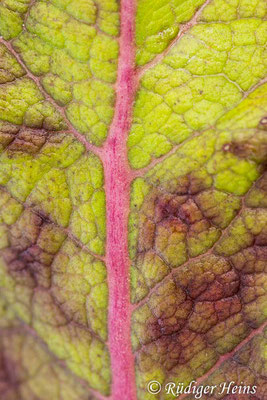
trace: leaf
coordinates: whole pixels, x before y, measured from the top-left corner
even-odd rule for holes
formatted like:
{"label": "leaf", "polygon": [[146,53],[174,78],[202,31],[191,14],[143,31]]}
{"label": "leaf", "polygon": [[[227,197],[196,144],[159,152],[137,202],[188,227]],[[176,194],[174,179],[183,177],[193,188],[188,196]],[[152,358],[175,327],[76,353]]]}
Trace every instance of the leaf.
{"label": "leaf", "polygon": [[[265,0],[162,0],[156,1],[76,0],[3,0],[0,4],[0,358],[0,398],[6,400],[130,400],[211,398],[202,388],[214,386],[213,399],[263,399],[266,391],[266,258],[267,222],[266,163],[267,159],[266,4]],[[148,390],[149,381],[158,381],[162,392],[151,394]],[[195,394],[181,392],[190,382],[194,382]],[[219,389],[224,382],[230,389],[220,394]]]}

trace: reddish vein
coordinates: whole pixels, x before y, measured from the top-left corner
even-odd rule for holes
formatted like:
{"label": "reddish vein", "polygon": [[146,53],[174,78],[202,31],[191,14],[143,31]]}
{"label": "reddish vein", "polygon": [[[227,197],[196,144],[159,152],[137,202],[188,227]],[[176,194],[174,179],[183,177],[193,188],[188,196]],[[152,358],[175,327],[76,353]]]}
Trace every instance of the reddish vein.
{"label": "reddish vein", "polygon": [[[131,122],[131,115],[138,81],[148,69],[157,64],[196,22],[204,7],[209,4],[211,0],[206,0],[191,20],[182,26],[179,33],[164,52],[156,57],[144,67],[135,72],[135,48],[134,44],[135,22],[135,0],[121,0],[121,33],[119,41],[120,49],[118,64],[118,78],[116,84],[116,91],[117,97],[113,122],[112,122],[108,138],[103,148],[99,149],[87,142],[86,138],[75,129],[67,119],[63,110],[49,96],[49,100],[61,114],[67,123],[69,129],[79,141],[85,145],[86,149],[92,151],[101,157],[104,165],[107,212],[107,231],[106,262],[108,274],[109,298],[109,320],[108,324],[109,336],[109,347],[111,360],[112,384],[110,400],[136,400],[136,390],[134,366],[134,357],[130,341],[131,333],[131,312],[133,308],[130,301],[129,260],[127,239],[128,235],[128,221],[130,197],[130,188],[131,180],[135,175],[131,170],[128,163],[126,142]],[[231,352],[221,357],[211,370],[198,380],[198,385],[218,368],[246,343],[263,330],[266,324],[252,332],[245,340]],[[37,85],[47,100],[48,98],[38,78],[33,75],[19,56],[14,51],[9,43],[1,39],[4,44],[26,71],[28,75]],[[96,397],[103,400],[105,397],[93,391]],[[141,175],[146,171],[142,170]]]}
{"label": "reddish vein", "polygon": [[20,55],[13,49],[12,42],[9,42],[1,37],[0,36],[0,41],[8,50],[13,56],[16,60],[24,69],[27,75],[36,85],[43,96],[45,100],[51,103],[61,116],[63,121],[64,121],[68,128],[66,131],[67,133],[69,131],[76,139],[84,145],[87,151],[91,151],[100,157],[101,155],[101,149],[94,145],[89,142],[88,141],[85,136],[75,129],[71,123],[66,116],[64,108],[58,105],[54,99],[46,93],[40,81],[40,78],[35,76],[30,70],[25,63]]}
{"label": "reddish vein", "polygon": [[157,65],[170,51],[177,43],[191,28],[197,24],[199,16],[201,15],[204,8],[211,3],[211,0],[206,0],[198,9],[194,14],[190,21],[186,22],[185,24],[181,24],[179,27],[179,31],[177,35],[169,44],[164,51],[159,54],[156,56],[149,62],[143,66],[139,68],[138,73],[138,78],[141,79],[145,72],[150,69]]}
{"label": "reddish vein", "polygon": [[[241,349],[250,341],[256,336],[263,333],[265,329],[267,326],[267,322],[266,322],[256,329],[253,329],[249,335],[232,350],[232,351],[221,356],[211,369],[208,371],[202,376],[196,380],[196,384],[194,385],[198,386],[202,384],[207,379],[217,370],[221,367],[223,363],[227,362],[229,360]],[[183,393],[180,397],[175,399],[180,400],[186,399],[188,395]]]}
{"label": "reddish vein", "polygon": [[109,293],[109,345],[111,361],[112,379],[111,398],[115,400],[136,400],[136,395],[134,367],[134,357],[132,351],[130,339],[130,321],[131,315],[129,269],[129,261],[127,241],[128,231],[127,227],[128,223],[130,183],[132,175],[128,164],[126,143],[131,121],[131,116],[136,88],[135,69],[134,25],[135,17],[135,9],[134,0],[121,0],[121,20],[120,51],[118,63],[118,77],[116,85],[117,97],[114,118],[110,128],[109,136],[103,150],[103,159],[105,174],[105,185],[107,204],[107,236],[106,259],[108,275]]}

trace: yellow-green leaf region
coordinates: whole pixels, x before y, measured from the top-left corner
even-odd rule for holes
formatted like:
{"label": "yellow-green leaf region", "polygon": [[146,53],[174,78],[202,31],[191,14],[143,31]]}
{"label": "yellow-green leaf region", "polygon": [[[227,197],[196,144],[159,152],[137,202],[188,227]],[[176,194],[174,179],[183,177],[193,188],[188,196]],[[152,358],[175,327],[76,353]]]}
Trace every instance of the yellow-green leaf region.
{"label": "yellow-green leaf region", "polygon": [[[267,371],[267,170],[267,0],[0,0],[0,400],[265,400]],[[224,382],[238,388],[235,392],[219,391]],[[183,389],[193,381],[196,393],[183,393]],[[200,390],[214,385],[212,394]]]}
{"label": "yellow-green leaf region", "polygon": [[[267,257],[267,177],[266,173],[267,151],[267,55],[266,50],[267,34],[266,1],[226,0],[207,1],[179,35],[178,30],[171,36],[169,26],[176,27],[174,14],[178,11],[180,20],[188,16],[180,12],[205,2],[166,1],[148,2],[139,0],[137,17],[137,61],[140,66],[151,60],[160,51],[166,50],[147,65],[139,68],[140,83],[133,110],[133,120],[128,140],[128,155],[130,164],[137,172],[137,178],[132,182],[129,228],[129,246],[132,263],[131,272],[131,296],[134,309],[132,316],[132,343],[135,355],[136,378],[138,398],[144,400],[177,398],[184,392],[163,390],[170,381],[186,385],[198,380],[203,386],[233,381],[238,385],[254,385],[259,389],[254,397],[245,396],[241,390],[238,397],[223,395],[215,391],[213,396],[203,394],[199,397],[182,395],[186,399],[263,399],[266,356],[266,337],[263,332],[267,316],[267,281],[266,277]],[[154,379],[161,384],[162,391],[149,392],[147,384]]]}
{"label": "yellow-green leaf region", "polygon": [[[113,85],[116,79],[118,48],[117,38],[119,29],[118,3],[114,0],[97,0],[93,1],[75,0],[68,0],[34,1],[31,5],[29,0],[18,1],[14,0],[5,0],[0,2],[0,34],[6,40],[15,38],[12,42],[14,50],[18,53],[30,72],[40,77],[40,83],[46,91],[57,104],[64,106],[66,115],[76,129],[87,137],[89,141],[99,145],[106,139],[108,127],[113,117],[114,93]],[[27,11],[24,23],[22,16]]]}
{"label": "yellow-green leaf region", "polygon": [[90,388],[107,395],[110,390],[110,358],[107,343],[108,339],[107,324],[108,299],[107,273],[104,259],[106,235],[104,178],[102,162],[88,147],[93,143],[99,145],[104,142],[113,115],[114,93],[113,84],[116,80],[119,22],[118,4],[114,1],[55,0],[51,1],[5,0],[0,3],[0,260],[0,400],[94,400]]}

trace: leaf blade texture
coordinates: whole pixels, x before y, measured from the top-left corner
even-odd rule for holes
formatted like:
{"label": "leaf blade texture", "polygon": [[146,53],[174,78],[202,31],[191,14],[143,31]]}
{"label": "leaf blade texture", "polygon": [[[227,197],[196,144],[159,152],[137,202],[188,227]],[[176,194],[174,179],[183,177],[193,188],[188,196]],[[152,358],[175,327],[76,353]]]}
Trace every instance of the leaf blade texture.
{"label": "leaf blade texture", "polygon": [[[159,0],[118,1],[114,0],[52,0],[24,1],[3,0],[0,4],[0,343],[0,397],[6,400],[111,400],[194,399],[189,395],[150,394],[147,389],[149,380],[156,380],[164,387],[169,381],[207,385],[233,381],[238,385],[257,385],[257,391],[253,399],[261,400],[265,397],[266,296],[267,224],[266,199],[267,115],[266,4],[265,0]],[[239,393],[240,400],[253,398],[248,394]],[[233,399],[216,393],[214,398]]]}

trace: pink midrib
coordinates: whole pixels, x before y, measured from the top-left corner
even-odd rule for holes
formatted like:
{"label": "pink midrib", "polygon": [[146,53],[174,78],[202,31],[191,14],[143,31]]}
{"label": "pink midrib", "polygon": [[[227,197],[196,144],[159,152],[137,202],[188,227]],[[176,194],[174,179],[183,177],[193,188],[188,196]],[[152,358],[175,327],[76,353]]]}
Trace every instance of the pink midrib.
{"label": "pink midrib", "polygon": [[109,343],[112,377],[111,393],[110,400],[136,400],[136,391],[134,367],[134,358],[131,347],[130,332],[131,314],[130,291],[129,272],[130,262],[128,252],[128,219],[130,199],[131,170],[128,163],[127,152],[127,138],[131,122],[131,116],[136,88],[134,36],[135,32],[135,0],[121,0],[121,31],[119,43],[120,51],[118,62],[118,76],[116,86],[116,100],[115,111],[108,138],[103,150],[102,160],[104,165],[107,219],[107,230],[106,261],[108,277],[109,297],[109,312],[108,321]]}
{"label": "pink midrib", "polygon": [[[133,107],[136,90],[141,77],[140,70],[135,70],[135,19],[136,9],[135,0],[120,0],[120,23],[121,31],[119,41],[118,76],[116,84],[116,101],[113,120],[111,124],[107,141],[98,154],[103,162],[105,178],[107,235],[105,260],[107,268],[109,293],[108,322],[108,340],[111,365],[111,393],[108,398],[93,391],[98,399],[121,400],[137,400],[134,361],[131,343],[131,314],[133,309],[130,299],[130,263],[128,247],[128,220],[130,205],[130,186],[133,179],[141,174],[136,171],[132,171],[129,165],[127,153],[127,139],[131,124]],[[202,382],[224,362],[231,358],[234,353],[265,328],[266,324],[254,331],[232,351],[221,357],[211,370],[198,380],[197,385]],[[169,51],[174,42],[180,39],[197,20],[197,17],[210,0],[206,0],[191,21],[185,25],[177,39],[173,41],[165,52]],[[160,60],[158,56],[148,67],[144,68],[142,73],[149,67]]]}

